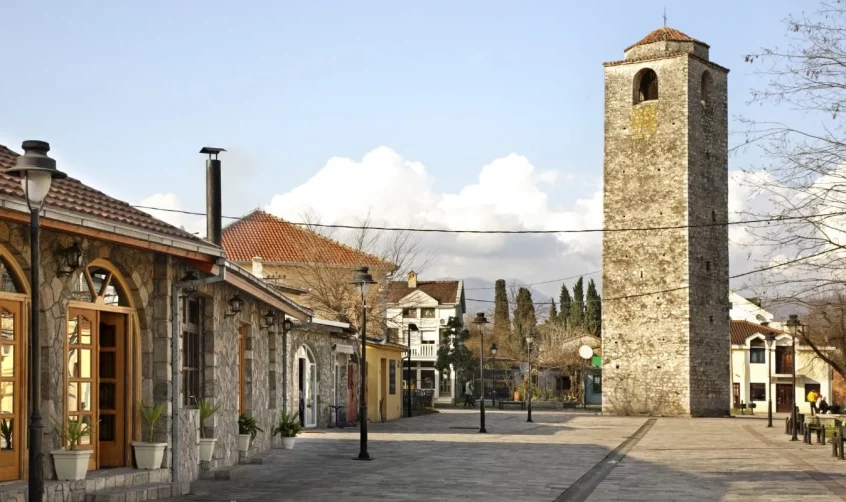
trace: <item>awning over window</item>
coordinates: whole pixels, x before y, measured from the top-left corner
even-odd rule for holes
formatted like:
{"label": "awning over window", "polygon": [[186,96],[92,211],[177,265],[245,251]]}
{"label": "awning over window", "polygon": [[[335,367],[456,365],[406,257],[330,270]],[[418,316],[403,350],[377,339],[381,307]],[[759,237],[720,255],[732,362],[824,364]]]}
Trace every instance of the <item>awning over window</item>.
{"label": "awning over window", "polygon": [[333,350],[336,352],[344,354],[354,354],[355,352],[353,347],[349,345],[337,344],[333,345]]}

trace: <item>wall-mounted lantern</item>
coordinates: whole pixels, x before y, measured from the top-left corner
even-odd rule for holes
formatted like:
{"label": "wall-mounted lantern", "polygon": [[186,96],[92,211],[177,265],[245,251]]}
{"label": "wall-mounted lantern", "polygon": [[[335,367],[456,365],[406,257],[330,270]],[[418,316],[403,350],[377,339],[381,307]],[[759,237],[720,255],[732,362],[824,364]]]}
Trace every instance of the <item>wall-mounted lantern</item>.
{"label": "wall-mounted lantern", "polygon": [[233,317],[241,312],[244,302],[238,293],[237,293],[228,300],[229,312],[225,314],[226,318]]}
{"label": "wall-mounted lantern", "polygon": [[268,310],[266,314],[263,316],[264,322],[263,329],[269,329],[275,325],[277,320],[277,316],[272,310]]}
{"label": "wall-mounted lantern", "polygon": [[57,264],[57,272],[58,276],[69,276],[82,265],[82,251],[77,242],[73,242],[70,246],[58,250],[56,254]]}

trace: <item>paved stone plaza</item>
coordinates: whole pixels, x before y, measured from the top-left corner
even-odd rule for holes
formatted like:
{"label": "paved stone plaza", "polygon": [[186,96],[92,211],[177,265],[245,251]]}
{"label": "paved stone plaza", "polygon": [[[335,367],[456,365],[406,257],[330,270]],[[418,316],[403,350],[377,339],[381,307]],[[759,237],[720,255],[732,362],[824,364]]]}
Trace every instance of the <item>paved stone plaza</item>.
{"label": "paved stone plaza", "polygon": [[831,447],[793,443],[783,433],[783,420],[778,420],[774,429],[767,429],[764,418],[700,419],[666,418],[653,419],[599,416],[590,413],[534,412],[534,423],[525,423],[526,412],[487,412],[487,435],[478,434],[478,412],[447,410],[437,414],[370,426],[371,463],[355,461],[359,447],[357,429],[332,429],[301,434],[294,451],[275,449],[265,456],[263,465],[246,465],[235,468],[232,481],[201,481],[192,485],[192,494],[179,500],[210,501],[366,501],[483,500],[488,501],[733,500],[846,500],[846,463],[830,458]]}

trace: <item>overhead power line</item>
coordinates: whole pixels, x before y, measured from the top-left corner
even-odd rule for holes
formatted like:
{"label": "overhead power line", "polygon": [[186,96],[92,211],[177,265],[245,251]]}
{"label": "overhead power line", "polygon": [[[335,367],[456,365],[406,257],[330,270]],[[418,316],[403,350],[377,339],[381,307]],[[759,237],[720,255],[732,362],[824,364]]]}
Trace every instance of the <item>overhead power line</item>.
{"label": "overhead power line", "polygon": [[[606,232],[635,232],[716,227],[735,225],[742,225],[826,218],[846,215],[846,211],[804,216],[778,216],[767,218],[721,222],[717,222],[689,225],[680,225],[645,227],[612,228],[572,229],[544,230],[486,230],[464,229],[423,228],[360,225],[326,224],[288,221],[290,224],[307,227],[362,230],[456,234],[566,234],[599,233]],[[134,208],[182,214],[198,216],[205,216],[205,213],[138,205],[133,205]],[[243,219],[243,217],[222,216],[222,218],[237,220]]]}

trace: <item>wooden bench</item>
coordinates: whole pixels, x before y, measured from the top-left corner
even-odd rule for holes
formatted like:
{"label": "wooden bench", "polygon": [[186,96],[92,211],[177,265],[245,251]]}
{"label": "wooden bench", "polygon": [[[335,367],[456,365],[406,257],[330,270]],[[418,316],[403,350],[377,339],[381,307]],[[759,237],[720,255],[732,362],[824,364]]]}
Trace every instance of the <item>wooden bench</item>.
{"label": "wooden bench", "polygon": [[525,401],[499,401],[499,407],[502,411],[506,405],[520,406],[521,410],[525,410],[525,405],[526,405]]}

